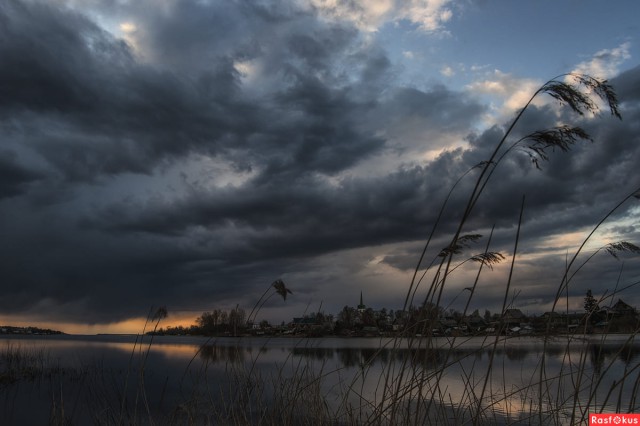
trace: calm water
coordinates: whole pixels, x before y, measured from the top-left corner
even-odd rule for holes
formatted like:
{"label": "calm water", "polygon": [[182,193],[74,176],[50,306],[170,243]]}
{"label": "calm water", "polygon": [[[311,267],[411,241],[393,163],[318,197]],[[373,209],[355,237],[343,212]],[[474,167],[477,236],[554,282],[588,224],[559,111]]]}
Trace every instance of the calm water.
{"label": "calm water", "polygon": [[[627,344],[628,336],[617,335],[603,340],[593,335],[589,340],[558,338],[548,344],[543,358],[543,340],[535,338],[513,338],[499,341],[493,352],[494,338],[458,338],[454,341],[439,337],[428,350],[425,342],[394,341],[374,338],[334,338],[312,339],[280,338],[237,338],[155,337],[152,345],[148,336],[141,342],[134,336],[0,336],[1,373],[11,368],[19,374],[0,376],[0,425],[47,424],[55,416],[68,418],[74,424],[117,422],[123,414],[128,422],[149,423],[149,414],[161,423],[190,416],[207,423],[206,411],[231,394],[246,377],[259,378],[259,395],[268,399],[281,387],[305,376],[322,379],[313,381],[326,404],[337,409],[347,402],[361,409],[363,399],[380,403],[385,388],[392,389],[417,381],[425,385],[420,388],[412,388],[402,397],[431,399],[459,408],[473,399],[481,398],[497,424],[524,418],[541,407],[577,407],[577,412],[588,412],[587,406],[606,411],[637,412],[636,387],[640,371],[640,345]],[[9,357],[18,349],[23,356],[19,359]],[[561,423],[570,421],[560,413],[558,417]]]}

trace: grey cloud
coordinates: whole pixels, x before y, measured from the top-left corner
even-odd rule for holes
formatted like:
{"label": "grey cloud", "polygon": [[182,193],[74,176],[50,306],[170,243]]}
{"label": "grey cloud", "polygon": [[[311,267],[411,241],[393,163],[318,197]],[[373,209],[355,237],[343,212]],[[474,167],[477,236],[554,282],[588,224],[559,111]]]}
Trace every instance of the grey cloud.
{"label": "grey cloud", "polygon": [[415,117],[424,120],[425,127],[437,127],[440,131],[468,130],[470,121],[480,116],[487,108],[460,94],[450,91],[445,86],[436,85],[427,92],[412,88],[401,88],[396,91],[388,106],[388,110],[393,114],[396,119],[403,119]]}
{"label": "grey cloud", "polygon": [[640,66],[638,66],[621,74],[615,78],[612,82],[618,90],[618,97],[621,103],[628,108],[636,108],[638,99],[640,99],[640,79],[639,72]]}
{"label": "grey cloud", "polygon": [[[382,261],[400,270],[410,270],[450,188],[467,170],[487,158],[505,128],[499,125],[466,139],[470,146],[446,151],[429,163],[404,165],[369,178],[349,173],[375,156],[396,155],[396,147],[381,131],[392,129],[396,138],[428,135],[410,143],[438,150],[439,135],[465,135],[486,109],[478,101],[438,85],[424,90],[395,86],[394,66],[381,48],[362,43],[355,29],[322,22],[309,13],[276,5],[176,2],[168,15],[144,2],[113,3],[119,19],[131,15],[139,20],[139,41],[150,56],[144,63],[132,47],[97,26],[90,16],[42,3],[11,0],[0,8],[0,117],[0,141],[11,148],[20,145],[20,155],[12,156],[6,147],[0,161],[0,232],[7,243],[1,247],[2,297],[0,304],[5,312],[47,306],[50,314],[82,321],[88,312],[99,322],[143,315],[150,304],[197,304],[202,301],[242,298],[282,274],[303,271],[316,258],[347,250],[400,244]],[[547,235],[576,230],[600,217],[624,192],[638,182],[638,74],[634,68],[613,81],[622,99],[624,120],[577,121],[593,134],[595,143],[577,146],[570,154],[556,153],[542,171],[535,170],[527,156],[515,151],[500,164],[466,231],[496,228],[494,249],[511,250],[521,194],[527,193],[523,242],[542,243]],[[211,157],[248,176],[241,183],[225,186],[202,184],[189,186],[170,175],[193,155]],[[467,175],[452,194],[432,250],[439,250],[460,217],[478,170]],[[519,134],[557,120],[549,109],[533,108],[526,114]],[[235,68],[236,61],[255,61],[261,72],[248,84]],[[302,295],[310,293],[310,281],[294,283]],[[542,284],[530,297],[541,297],[549,289]],[[522,272],[522,283],[537,279]]]}
{"label": "grey cloud", "polygon": [[42,178],[41,173],[35,171],[25,167],[16,161],[16,155],[10,151],[0,151],[0,199],[4,198],[17,196],[26,192],[29,188],[29,184]]}
{"label": "grey cloud", "polygon": [[[264,182],[252,179],[241,188],[197,193],[173,203],[149,206],[128,216],[125,208],[114,207],[110,216],[89,225],[119,232],[141,232],[156,235],[177,235],[198,227],[208,228],[214,236],[232,224],[243,244],[237,245],[226,244],[217,252],[232,263],[246,259],[265,259],[277,262],[296,257],[306,258],[338,250],[407,241],[422,241],[428,234],[440,206],[456,179],[479,160],[488,158],[491,146],[489,140],[496,142],[502,135],[499,129],[490,129],[466,152],[461,149],[445,153],[427,166],[407,168],[377,179],[345,179],[336,187],[312,178],[295,181]],[[498,225],[492,250],[511,251],[522,194],[527,196],[521,253],[528,253],[531,247],[540,245],[546,236],[593,226],[624,193],[611,184],[610,173],[619,167],[617,158],[630,154],[615,147],[610,138],[614,129],[625,129],[625,122],[603,120],[592,129],[596,142],[577,145],[571,153],[554,153],[550,162],[543,164],[543,170],[537,170],[526,156],[515,153],[500,164],[469,225],[469,230],[482,229],[486,239],[490,225]],[[446,236],[452,229],[478,172],[470,172],[453,194],[429,256],[433,257],[447,243]],[[403,270],[414,269],[419,249],[387,255],[382,262]],[[596,157],[603,165],[596,174],[584,167],[595,167],[584,161],[590,150],[596,150]],[[545,284],[528,297],[548,297],[549,286]],[[531,114],[534,121],[544,121],[538,116],[550,113],[533,109]],[[481,243],[472,252],[479,252],[484,247]]]}
{"label": "grey cloud", "polygon": [[[282,82],[274,87],[274,93],[259,102],[244,93],[231,55],[243,59],[245,44],[223,31],[227,45],[235,43],[241,53],[225,50],[204,57],[202,64],[190,63],[198,51],[181,49],[194,41],[176,34],[175,57],[182,52],[183,65],[196,73],[181,74],[179,69],[139,63],[129,46],[97,27],[90,19],[73,11],[44,4],[13,1],[0,11],[3,22],[0,48],[2,52],[0,113],[12,125],[3,127],[0,138],[20,144],[21,149],[51,165],[41,176],[10,160],[1,164],[6,177],[3,195],[20,195],[30,182],[38,183],[28,198],[2,203],[4,234],[14,249],[4,252],[5,311],[15,311],[47,301],[53,315],[53,303],[68,307],[57,314],[80,319],[92,310],[95,320],[120,319],[139,313],[140,305],[168,299],[238,294],[233,283],[242,286],[254,284],[257,267],[264,271],[263,279],[272,279],[282,267],[257,264],[255,254],[274,259],[298,249],[312,253],[318,250],[303,249],[304,237],[276,232],[287,248],[272,250],[274,243],[268,234],[242,242],[243,229],[271,227],[267,219],[276,220],[281,211],[293,222],[307,215],[315,223],[313,206],[322,205],[304,192],[306,185],[315,188],[314,173],[335,174],[380,148],[384,142],[359,127],[355,116],[371,107],[351,99],[349,87],[331,87],[330,64],[311,61],[319,52],[299,47],[296,54],[301,62],[280,64]],[[110,178],[132,173],[158,175],[159,167],[191,152],[217,155],[229,160],[237,171],[257,167],[260,173],[241,193],[221,192],[201,205],[197,200],[175,205],[112,204],[97,217],[93,206],[105,203],[87,189],[93,186],[97,195],[111,185]],[[353,36],[317,26],[318,42],[305,36],[308,46],[348,45]],[[282,35],[285,48],[294,46],[308,27],[294,25]],[[170,21],[149,27],[160,31],[147,37],[163,36],[174,23]],[[293,209],[286,182],[299,184],[293,199],[304,204]],[[325,73],[315,78],[305,74],[310,67],[324,65]],[[209,26],[208,14],[203,14],[190,25]],[[217,232],[212,236],[200,237],[197,230],[203,226]],[[184,217],[168,209],[194,209]],[[273,49],[280,41],[275,38],[260,49]],[[329,251],[333,244],[327,235],[322,244]],[[38,209],[20,214],[28,205],[38,205]],[[385,69],[384,57],[377,55],[376,62]],[[265,21],[265,32],[269,24],[263,15],[252,18]],[[323,52],[327,59],[341,52]],[[226,231],[228,225],[237,226],[240,231]],[[220,14],[241,12],[221,8]],[[369,67],[369,77],[374,74],[375,63]]]}
{"label": "grey cloud", "polygon": [[[172,20],[153,23],[158,32],[152,40],[170,49],[159,37],[170,33],[181,62],[197,74],[180,74],[180,70],[155,68],[137,63],[128,46],[98,28],[86,18],[69,11],[34,3],[27,5],[16,1],[5,11],[4,18],[12,23],[5,28],[3,50],[7,59],[2,69],[3,110],[6,117],[28,118],[21,111],[31,111],[30,120],[45,117],[54,123],[57,133],[43,127],[29,130],[40,152],[70,180],[90,180],[98,176],[127,172],[148,173],[161,161],[195,152],[220,155],[245,168],[266,158],[269,165],[265,174],[320,172],[332,174],[345,168],[381,147],[382,141],[358,130],[356,116],[365,114],[371,106],[352,100],[349,88],[334,88],[310,74],[322,74],[322,79],[336,80],[330,75],[331,57],[342,54],[338,46],[346,47],[354,38],[348,33],[320,27],[313,37],[300,33],[295,25],[279,37],[261,42],[267,46],[259,48],[270,53],[281,41],[302,63],[281,63],[272,71],[282,79],[269,100],[257,104],[242,92],[239,73],[234,67],[234,57],[242,59],[243,43],[216,26],[217,21],[227,23],[227,16],[241,13],[233,7],[202,11],[192,9],[205,7],[178,3]],[[216,37],[206,32],[207,27],[226,38],[225,45],[236,43],[240,52],[214,50],[205,67],[196,66],[185,46],[200,50],[188,34],[204,32],[203,44],[213,42]],[[238,160],[237,150],[246,154],[248,148],[253,158]],[[27,28],[37,27],[39,31],[25,32],[18,29],[28,20]],[[386,69],[385,58],[378,55],[375,60]],[[61,33],[56,37],[41,36],[49,32]],[[179,28],[172,28],[173,22],[181,22]],[[283,153],[273,155],[275,146]]]}
{"label": "grey cloud", "polygon": [[2,100],[0,106],[5,119],[41,121],[42,127],[29,126],[28,135],[46,157],[71,179],[87,179],[104,174],[115,174],[128,171],[148,172],[159,162],[170,156],[183,155],[192,150],[200,150],[214,154],[218,153],[225,133],[234,133],[241,139],[251,127],[252,106],[235,99],[239,77],[230,60],[223,57],[196,78],[183,78],[169,71],[157,70],[136,62],[128,46],[97,27],[86,18],[71,11],[41,4],[12,1],[3,11],[3,19],[10,24],[3,27],[2,45],[3,64],[0,74]]}

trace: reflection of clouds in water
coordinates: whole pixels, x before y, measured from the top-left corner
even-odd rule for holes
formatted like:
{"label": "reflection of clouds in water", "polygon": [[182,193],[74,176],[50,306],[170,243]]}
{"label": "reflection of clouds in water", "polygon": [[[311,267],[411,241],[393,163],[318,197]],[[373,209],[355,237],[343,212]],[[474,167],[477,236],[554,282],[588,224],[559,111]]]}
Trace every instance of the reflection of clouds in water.
{"label": "reflection of clouds in water", "polygon": [[[488,386],[483,399],[483,406],[492,412],[511,421],[517,421],[522,415],[538,409],[540,390],[544,392],[543,406],[556,411],[555,401],[572,400],[574,393],[583,405],[596,394],[595,400],[601,404],[609,390],[625,375],[625,364],[631,369],[640,356],[640,345],[625,345],[623,340],[610,344],[590,343],[584,340],[561,338],[548,342],[545,354],[544,369],[541,373],[543,340],[534,338],[500,340],[493,355],[493,368],[489,370],[494,343],[493,339],[464,339],[448,342],[454,348],[438,343],[439,348],[428,348],[426,341],[421,341],[418,347],[411,348],[404,344],[397,348],[371,343],[376,339],[367,340],[351,339],[347,340],[329,339],[315,341],[277,342],[288,347],[264,345],[252,353],[243,348],[238,350],[228,347],[216,347],[202,352],[209,362],[234,364],[240,362],[261,364],[262,368],[273,368],[274,364],[265,362],[264,358],[283,364],[289,361],[298,368],[314,368],[325,373],[331,368],[340,374],[326,374],[323,378],[328,396],[356,383],[363,397],[374,401],[379,397],[381,380],[389,371],[392,385],[408,389],[402,399],[409,401],[427,400],[444,396],[455,403],[480,395],[489,371]],[[631,395],[621,395],[623,405],[630,403]],[[418,376],[422,382],[417,388],[410,380]],[[580,384],[577,395],[575,391],[579,376]],[[614,408],[616,402],[612,401],[608,403]],[[402,379],[396,380],[402,370]],[[365,347],[357,347],[361,341]]]}
{"label": "reflection of clouds in water", "polygon": [[[146,384],[152,389],[162,390],[167,383],[182,383],[186,374],[188,386],[205,392],[212,383],[231,385],[239,377],[265,381],[263,385],[299,378],[303,372],[309,380],[316,377],[326,398],[340,402],[345,395],[350,399],[356,395],[344,394],[355,382],[362,397],[375,402],[380,396],[382,382],[389,373],[391,386],[409,389],[403,396],[405,402],[443,397],[458,404],[479,396],[488,374],[495,337],[428,340],[402,341],[394,348],[388,339],[370,339],[220,338],[192,338],[156,337],[152,343],[148,336],[135,342],[135,336],[78,338],[68,336],[56,339],[23,339],[18,343],[25,348],[46,348],[54,358],[60,357],[66,365],[75,365],[76,360],[97,360],[111,371],[127,371],[135,344],[134,371],[145,359]],[[616,335],[604,341],[593,335],[589,340],[573,338],[557,337],[549,341],[545,353],[544,371],[541,372],[542,338],[498,338],[483,406],[502,416],[517,420],[519,415],[538,408],[540,389],[545,392],[544,405],[558,401],[572,401],[575,394],[583,406],[594,394],[596,403],[602,404],[612,387],[614,396],[607,404],[608,408],[615,408],[625,371],[631,371],[620,397],[621,404],[626,407],[633,403],[631,390],[637,374],[634,370],[640,360],[640,345],[625,345],[625,336]],[[179,398],[178,390],[167,387],[165,397]],[[413,386],[415,377],[420,377],[421,386]],[[152,399],[161,397],[149,391]],[[148,348],[149,357],[143,357]]]}

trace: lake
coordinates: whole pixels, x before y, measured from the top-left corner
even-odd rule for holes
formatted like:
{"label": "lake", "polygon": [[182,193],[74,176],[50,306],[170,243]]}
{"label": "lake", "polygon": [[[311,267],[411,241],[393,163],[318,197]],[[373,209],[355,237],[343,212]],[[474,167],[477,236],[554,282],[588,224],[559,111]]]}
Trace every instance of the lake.
{"label": "lake", "polygon": [[628,335],[557,337],[547,340],[534,337],[471,337],[423,339],[355,338],[210,338],[182,336],[104,336],[0,336],[0,386],[2,397],[0,425],[47,424],[204,424],[274,423],[276,418],[296,419],[327,416],[336,424],[392,423],[419,406],[423,422],[458,423],[479,417],[482,424],[545,423],[567,424],[579,421],[591,411],[630,412],[638,410],[637,389],[640,378],[640,346]]}

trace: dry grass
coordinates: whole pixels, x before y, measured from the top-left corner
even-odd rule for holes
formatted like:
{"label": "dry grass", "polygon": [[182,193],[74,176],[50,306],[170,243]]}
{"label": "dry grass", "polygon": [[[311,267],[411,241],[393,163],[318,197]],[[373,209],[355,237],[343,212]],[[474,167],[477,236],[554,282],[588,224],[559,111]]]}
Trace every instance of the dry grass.
{"label": "dry grass", "polygon": [[[207,373],[218,350],[204,347],[199,350],[198,373],[192,376],[184,398],[161,413],[152,407],[146,393],[145,372],[152,340],[145,345],[136,343],[123,381],[98,368],[84,373],[90,417],[94,424],[115,425],[145,424],[232,425],[386,425],[585,424],[588,413],[605,410],[631,412],[639,408],[636,396],[640,382],[640,365],[635,347],[638,323],[626,342],[614,347],[607,345],[607,333],[603,334],[601,344],[587,344],[578,336],[560,339],[552,332],[551,318],[539,343],[542,348],[534,371],[521,370],[520,384],[507,386],[506,358],[519,356],[509,337],[502,335],[507,325],[501,322],[495,336],[488,336],[472,349],[465,349],[465,338],[452,338],[443,343],[431,335],[449,278],[462,263],[475,262],[478,268],[474,283],[468,290],[464,316],[471,302],[482,290],[479,279],[484,270],[510,258],[510,272],[505,285],[502,312],[512,307],[512,273],[517,267],[519,234],[515,237],[512,254],[491,251],[491,234],[481,253],[466,254],[481,238],[480,234],[465,231],[478,202],[503,159],[513,151],[525,151],[536,168],[549,159],[554,150],[568,151],[581,140],[592,141],[582,128],[561,124],[512,141],[511,133],[535,98],[545,93],[578,114],[596,113],[602,101],[613,116],[620,118],[616,96],[609,84],[585,75],[566,74],[556,77],[543,85],[523,107],[497,144],[490,157],[463,175],[450,190],[417,264],[406,297],[404,310],[417,305],[419,316],[396,336],[360,358],[357,369],[326,364],[321,360],[290,354],[267,375],[256,366],[262,354],[225,353],[225,380],[210,383]],[[32,354],[10,347],[1,354],[0,384],[7,386],[23,380],[53,376],[56,371],[47,364],[45,354]],[[427,264],[426,254],[434,251],[431,245],[450,197],[462,179],[468,179],[475,172],[477,176],[458,224],[445,247],[436,251],[433,259]],[[569,291],[577,274],[593,256],[581,257],[584,246],[605,221],[626,202],[640,193],[636,188],[600,220],[567,262],[566,269],[559,279],[553,311],[560,310],[558,304]],[[61,393],[53,389],[51,424],[69,424],[74,418],[67,409]],[[285,299],[292,292],[279,280],[272,284],[258,300],[247,319],[252,320],[267,300],[277,293]],[[602,249],[615,257],[621,252],[640,252],[636,245],[623,241],[607,245]],[[447,380],[453,374],[462,386],[462,391],[447,389]],[[160,310],[148,320],[155,330],[167,311]],[[523,196],[518,225],[518,234],[526,206]],[[301,351],[308,347],[301,341]],[[606,297],[619,293],[617,289]]]}

